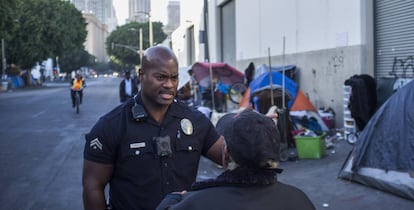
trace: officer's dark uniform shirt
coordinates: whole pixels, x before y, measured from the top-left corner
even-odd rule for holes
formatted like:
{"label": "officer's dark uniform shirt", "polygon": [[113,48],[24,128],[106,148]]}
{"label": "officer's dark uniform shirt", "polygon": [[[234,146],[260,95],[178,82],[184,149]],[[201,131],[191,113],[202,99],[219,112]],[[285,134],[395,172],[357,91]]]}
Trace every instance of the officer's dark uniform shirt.
{"label": "officer's dark uniform shirt", "polygon": [[[219,136],[211,122],[200,112],[177,102],[172,103],[162,123],[158,123],[149,116],[145,121],[137,122],[133,119],[131,109],[134,105],[134,98],[130,98],[128,102],[120,105],[102,117],[98,121],[85,138],[86,140],[84,154],[85,159],[99,163],[115,165],[110,185],[110,203],[114,209],[155,209],[164,196],[170,192],[188,190],[196,178],[200,155],[205,155],[210,148],[217,140]],[[158,157],[152,137],[170,136],[171,140],[172,153],[170,157]],[[194,130],[189,134],[188,124],[182,123],[183,119],[189,119]],[[139,93],[136,99],[137,103],[143,105]]]}

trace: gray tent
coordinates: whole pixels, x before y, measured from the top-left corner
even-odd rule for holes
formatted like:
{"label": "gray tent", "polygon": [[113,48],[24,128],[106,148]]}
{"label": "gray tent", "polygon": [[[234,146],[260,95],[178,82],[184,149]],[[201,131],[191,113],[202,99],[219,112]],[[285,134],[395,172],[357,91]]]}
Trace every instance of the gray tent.
{"label": "gray tent", "polygon": [[392,95],[374,114],[360,134],[357,141],[339,173],[339,178],[351,180],[385,191],[389,192],[408,199],[414,200],[414,82],[413,80]]}

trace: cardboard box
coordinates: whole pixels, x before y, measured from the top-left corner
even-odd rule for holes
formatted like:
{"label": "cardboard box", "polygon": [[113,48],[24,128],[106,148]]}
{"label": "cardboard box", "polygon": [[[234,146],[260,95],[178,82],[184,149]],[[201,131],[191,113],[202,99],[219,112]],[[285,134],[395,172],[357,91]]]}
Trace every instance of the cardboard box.
{"label": "cardboard box", "polygon": [[295,140],[298,157],[300,159],[319,159],[323,157],[325,155],[326,151],[326,147],[325,143],[324,136],[311,137],[303,136],[295,136]]}

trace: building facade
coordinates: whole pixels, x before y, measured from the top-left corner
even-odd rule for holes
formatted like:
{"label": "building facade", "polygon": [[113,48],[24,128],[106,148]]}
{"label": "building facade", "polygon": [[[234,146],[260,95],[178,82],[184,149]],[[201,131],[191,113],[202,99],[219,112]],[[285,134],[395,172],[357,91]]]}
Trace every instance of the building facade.
{"label": "building facade", "polygon": [[[414,29],[414,4],[409,1],[365,0],[263,0],[254,1],[243,0],[181,0],[181,25],[173,34],[172,39],[173,49],[177,54],[183,66],[191,65],[193,60],[202,61],[207,59],[213,62],[226,62],[236,67],[243,72],[251,61],[257,66],[270,63],[277,66],[292,64],[297,66],[297,83],[316,107],[332,108],[336,114],[336,127],[341,127],[343,116],[343,89],[344,81],[355,74],[367,74],[373,76],[378,83],[391,82],[401,78],[406,82],[411,80],[414,76],[413,64],[414,48],[414,37],[412,33]],[[207,36],[203,35],[204,28],[208,29]],[[203,9],[205,4],[208,8],[207,12]],[[202,21],[206,15],[209,21]]]}
{"label": "building facade", "polygon": [[107,25],[109,32],[110,32],[116,28],[117,24],[116,16],[114,7],[113,6],[113,0],[71,0],[71,1],[79,11],[81,11],[84,13],[94,14],[99,21]]}
{"label": "building facade", "polygon": [[129,0],[129,5],[128,10],[129,8],[128,18],[126,21],[127,23],[135,21],[138,22],[146,22],[150,20],[151,4],[150,0]]}
{"label": "building facade", "polygon": [[77,9],[81,11],[87,23],[87,32],[88,32],[86,40],[84,44],[86,51],[97,58],[97,61],[106,63],[108,60],[108,58],[105,47],[105,41],[109,33],[117,27],[117,21],[115,11],[112,0],[71,0]]}
{"label": "building facade", "polygon": [[89,53],[95,56],[97,60],[96,61],[105,63],[108,62],[108,58],[105,47],[105,41],[108,35],[108,32],[107,25],[103,24],[92,14],[88,13],[84,13],[83,16],[86,20],[87,24],[87,32],[88,32],[86,40],[84,46],[85,44],[85,50]]}
{"label": "building facade", "polygon": [[178,1],[169,1],[167,7],[166,12],[167,10],[167,23],[164,28],[164,30],[167,35],[171,35],[172,32],[179,27],[180,23],[180,2]]}

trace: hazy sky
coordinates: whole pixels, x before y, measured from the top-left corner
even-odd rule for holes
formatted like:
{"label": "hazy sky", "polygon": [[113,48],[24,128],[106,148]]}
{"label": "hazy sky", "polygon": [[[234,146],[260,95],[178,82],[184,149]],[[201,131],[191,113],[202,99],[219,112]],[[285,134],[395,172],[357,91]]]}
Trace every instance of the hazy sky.
{"label": "hazy sky", "polygon": [[[151,2],[151,13],[152,21],[160,21],[166,23],[166,18],[167,14],[166,13],[166,9],[168,2],[168,0],[150,0]],[[113,3],[115,8],[118,21],[118,24],[121,25],[125,24],[125,20],[128,16],[128,4],[129,0],[113,0]]]}

